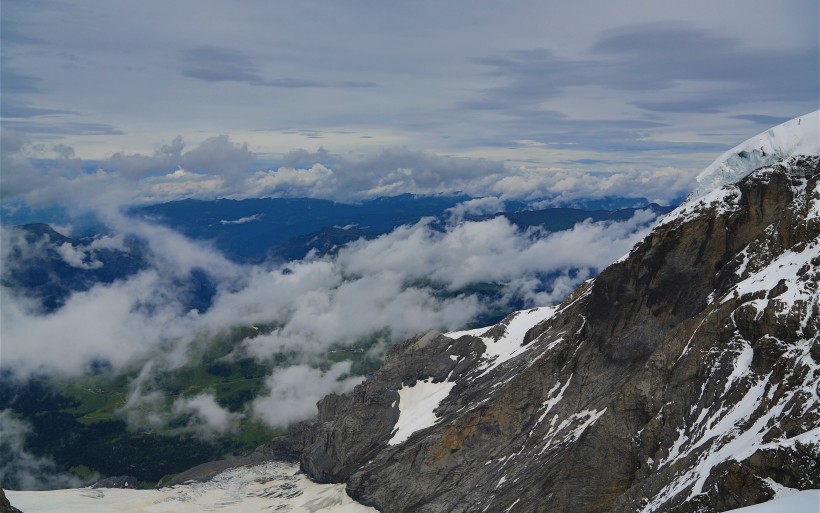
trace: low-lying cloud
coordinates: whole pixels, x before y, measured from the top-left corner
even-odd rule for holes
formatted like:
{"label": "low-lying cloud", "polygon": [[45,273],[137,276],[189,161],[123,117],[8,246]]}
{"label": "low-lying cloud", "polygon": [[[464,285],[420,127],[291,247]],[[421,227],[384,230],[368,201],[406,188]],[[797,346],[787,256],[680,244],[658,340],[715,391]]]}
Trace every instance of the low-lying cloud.
{"label": "low-lying cloud", "polygon": [[192,397],[182,397],[176,400],[172,407],[172,413],[184,415],[189,418],[188,426],[203,437],[207,438],[217,435],[221,435],[233,431],[238,427],[238,422],[244,415],[235,412],[231,412],[219,405],[213,393],[205,392]]}
{"label": "low-lying cloud", "polygon": [[[654,214],[644,210],[625,222],[581,223],[570,230],[548,234],[535,229],[521,231],[501,216],[487,221],[457,223],[442,231],[433,228],[429,219],[371,240],[357,240],[335,254],[272,267],[238,266],[208,247],[192,242],[169,229],[141,223],[126,225],[148,241],[153,265],[127,278],[74,293],[59,310],[45,316],[28,300],[2,288],[3,367],[21,376],[42,372],[70,375],[86,372],[93,361],[106,361],[118,370],[147,357],[159,347],[178,360],[173,365],[185,365],[187,347],[202,333],[216,333],[230,326],[269,323],[277,329],[245,341],[238,350],[263,362],[282,352],[296,351],[305,355],[323,355],[333,344],[349,344],[384,332],[392,342],[431,328],[447,330],[462,328],[493,305],[466,289],[473,283],[494,283],[499,289],[503,303],[547,304],[559,301],[572,287],[624,253],[644,234]],[[217,285],[211,308],[203,312],[187,309],[184,277],[195,268],[207,273]]]}
{"label": "low-lying cloud", "polygon": [[[279,428],[316,415],[316,402],[326,394],[346,392],[362,380],[362,376],[351,376],[351,361],[328,365],[330,350],[368,343],[370,356],[379,358],[391,344],[429,329],[460,330],[489,310],[556,303],[606,264],[625,254],[648,230],[655,217],[648,209],[623,222],[581,222],[568,231],[546,233],[539,229],[519,230],[503,216],[479,222],[457,222],[456,217],[443,230],[429,218],[371,240],[360,239],[332,254],[274,266],[242,266],[230,262],[215,250],[187,239],[167,228],[115,218],[117,228],[130,231],[94,240],[83,248],[58,246],[62,258],[77,265],[91,266],[95,247],[124,249],[123,237],[140,236],[149,248],[151,266],[126,278],[71,294],[62,307],[46,315],[34,299],[21,296],[5,286],[1,288],[0,333],[2,340],[2,370],[7,378],[24,380],[36,375],[67,377],[84,375],[104,362],[115,372],[135,373],[119,413],[135,429],[182,429],[208,441],[231,433],[246,419]],[[189,395],[171,396],[161,385],[164,373],[201,362],[209,340],[216,340],[232,327],[259,324],[274,327],[237,343],[228,358],[252,358],[271,369],[256,398],[230,410],[219,403],[213,390],[203,389]],[[4,411],[0,415],[0,442],[8,456],[0,466],[0,480],[13,472],[15,485],[27,489],[80,485],[78,480],[58,473],[52,460],[31,455],[23,446],[31,428]],[[195,268],[213,279],[216,291],[210,308],[202,312],[187,308],[185,279]],[[492,283],[499,293],[491,299],[474,294],[469,287],[478,283]],[[25,238],[15,240],[20,252],[3,252],[6,261],[43,247],[25,248]],[[287,357],[285,367],[276,357]]]}
{"label": "low-lying cloud", "polygon": [[284,156],[280,166],[265,165],[246,145],[232,141],[226,136],[211,137],[191,149],[179,137],[149,155],[117,153],[103,161],[85,161],[74,157],[70,148],[55,146],[52,150],[63,156],[56,159],[39,159],[35,166],[30,160],[33,150],[21,137],[4,133],[3,172],[0,189],[6,210],[26,206],[36,209],[61,204],[74,213],[106,211],[112,212],[129,205],[171,201],[189,198],[206,199],[225,198],[238,199],[264,197],[309,197],[351,202],[407,193],[420,194],[462,193],[478,198],[492,197],[498,200],[542,200],[554,205],[571,204],[575,200],[613,196],[644,197],[660,203],[671,203],[688,192],[696,170],[671,169],[637,170],[590,173],[577,169],[535,169],[511,166],[499,161],[428,154],[424,152],[393,148],[362,156],[331,154],[323,150],[313,153],[299,149]]}
{"label": "low-lying cloud", "polygon": [[266,424],[276,427],[285,427],[292,423],[310,418],[316,413],[315,403],[329,393],[341,393],[349,390],[362,381],[362,377],[348,376],[351,366],[350,362],[338,362],[325,372],[307,365],[296,365],[274,371],[266,380],[266,393],[256,398],[252,404],[253,415]]}
{"label": "low-lying cloud", "polygon": [[26,422],[15,417],[11,409],[0,410],[0,481],[5,489],[24,490],[39,490],[59,488],[70,488],[83,486],[82,480],[75,476],[59,472],[56,463],[49,458],[35,455],[26,449],[26,438],[34,434],[31,426]]}

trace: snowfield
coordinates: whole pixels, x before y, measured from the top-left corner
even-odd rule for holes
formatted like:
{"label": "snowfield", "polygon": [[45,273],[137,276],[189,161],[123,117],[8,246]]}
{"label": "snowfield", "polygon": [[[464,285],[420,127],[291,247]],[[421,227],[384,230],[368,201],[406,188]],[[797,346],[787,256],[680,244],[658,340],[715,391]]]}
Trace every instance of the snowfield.
{"label": "snowfield", "polygon": [[772,128],[740,144],[724,153],[702,172],[697,176],[697,185],[690,195],[690,199],[699,198],[714,190],[726,185],[735,183],[756,169],[771,165],[780,160],[795,155],[804,155],[815,156],[820,155],[820,111],[815,111]]}
{"label": "snowfield", "polygon": [[264,464],[227,470],[205,482],[192,482],[167,488],[148,490],[87,488],[44,491],[5,491],[12,505],[26,513],[200,513],[204,511],[224,511],[234,513],[246,513],[264,511],[295,513],[331,512],[338,513],[369,513],[377,510],[361,505],[346,495],[344,484],[326,485],[314,483],[301,473],[297,464],[278,462],[269,462]]}

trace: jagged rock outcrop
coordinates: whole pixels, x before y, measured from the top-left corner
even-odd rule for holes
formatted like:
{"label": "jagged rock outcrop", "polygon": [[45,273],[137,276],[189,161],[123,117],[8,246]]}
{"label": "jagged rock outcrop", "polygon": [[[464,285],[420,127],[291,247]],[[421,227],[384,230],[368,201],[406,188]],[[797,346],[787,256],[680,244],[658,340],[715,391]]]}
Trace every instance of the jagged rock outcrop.
{"label": "jagged rock outcrop", "polygon": [[320,482],[338,482],[346,479],[364,463],[374,457],[385,448],[399,416],[397,405],[399,401],[398,389],[404,384],[411,386],[422,380],[430,379],[436,382],[459,378],[476,363],[484,350],[484,343],[476,337],[465,337],[456,341],[441,334],[431,331],[395,346],[387,356],[376,378],[362,383],[350,394],[343,395],[331,394],[322,399],[318,404],[319,415],[316,421],[301,424],[290,433],[291,444],[300,450],[302,465],[313,478]]}
{"label": "jagged rock outcrop", "polygon": [[321,482],[347,482],[348,494],[385,512],[560,512],[676,512],[720,511],[765,501],[785,489],[820,488],[820,341],[820,157],[791,157],[690,201],[665,218],[627,257],[609,267],[556,308],[517,312],[489,330],[443,335],[428,333],[391,349],[380,372],[348,394],[328,396],[319,403],[319,418],[295,428],[283,444],[301,453],[302,469]]}
{"label": "jagged rock outcrop", "polygon": [[115,476],[106,478],[96,481],[88,486],[91,488],[115,488],[124,489],[128,488],[133,489],[138,489],[140,485],[139,479],[133,476],[124,475],[120,476]]}
{"label": "jagged rock outcrop", "polygon": [[21,511],[11,505],[4,492],[2,488],[0,488],[0,513],[21,513]]}

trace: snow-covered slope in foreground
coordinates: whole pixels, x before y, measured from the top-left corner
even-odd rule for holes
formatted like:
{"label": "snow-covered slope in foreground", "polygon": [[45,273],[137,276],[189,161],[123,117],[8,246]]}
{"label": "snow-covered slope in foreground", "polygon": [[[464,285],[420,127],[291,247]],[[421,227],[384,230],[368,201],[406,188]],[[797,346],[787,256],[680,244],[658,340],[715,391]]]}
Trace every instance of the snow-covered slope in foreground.
{"label": "snow-covered slope in foreground", "polygon": [[791,120],[770,129],[740,144],[724,153],[702,172],[697,176],[697,185],[690,195],[690,199],[697,199],[722,186],[735,183],[756,169],[767,166],[791,156],[800,155],[815,156],[820,155],[820,110]]}
{"label": "snow-covered slope in foreground", "polygon": [[45,491],[5,491],[13,506],[27,513],[199,513],[203,511],[224,511],[234,513],[273,511],[293,513],[311,513],[330,510],[335,513],[365,513],[377,511],[353,501],[346,493],[344,484],[329,485],[315,484],[299,471],[297,464],[279,462],[269,462],[264,464],[228,470],[205,482],[192,482],[172,487],[155,490],[113,489],[92,489],[88,488]]}

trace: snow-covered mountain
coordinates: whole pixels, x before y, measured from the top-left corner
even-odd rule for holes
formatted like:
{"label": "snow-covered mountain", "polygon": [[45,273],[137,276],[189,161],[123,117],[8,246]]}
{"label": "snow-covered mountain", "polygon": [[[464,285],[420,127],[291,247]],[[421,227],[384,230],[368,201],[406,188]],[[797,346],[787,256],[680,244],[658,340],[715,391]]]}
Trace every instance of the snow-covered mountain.
{"label": "snow-covered mountain", "polygon": [[302,471],[322,486],[342,486],[360,504],[382,512],[663,512],[686,513],[724,511],[774,501],[753,511],[766,511],[778,504],[792,511],[816,511],[820,504],[820,166],[817,112],[781,125],[725,153],[700,176],[697,190],[627,254],[554,307],[515,312],[493,327],[463,332],[421,334],[390,350],[380,370],[348,394],[327,396],[318,403],[318,419],[300,424],[264,450],[298,452]]}
{"label": "snow-covered mountain", "polygon": [[755,504],[799,490],[820,488],[820,403],[816,386],[820,378],[820,167],[816,113],[785,124],[739,147],[754,147],[761,141],[789,140],[793,151],[754,171],[744,171],[730,151],[706,170],[700,191],[660,223],[630,254],[578,289],[557,308],[518,312],[486,330],[445,334],[427,333],[393,348],[377,375],[346,396],[330,395],[319,403],[319,418],[293,431],[288,440],[276,442],[300,451],[302,468],[319,482],[345,482],[352,497],[385,512],[416,511],[545,511],[680,512],[721,511]]}

